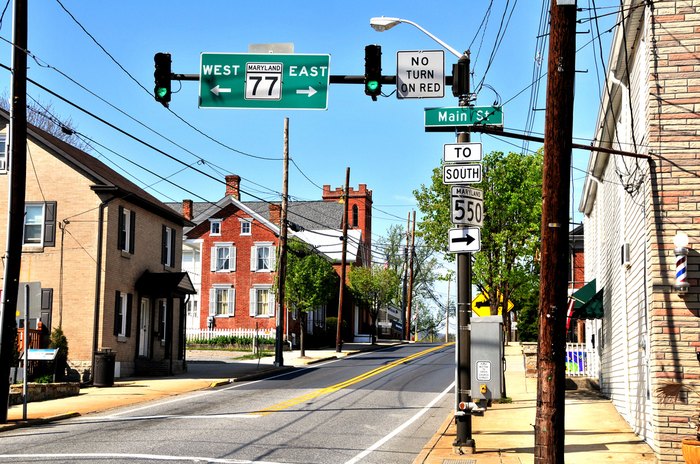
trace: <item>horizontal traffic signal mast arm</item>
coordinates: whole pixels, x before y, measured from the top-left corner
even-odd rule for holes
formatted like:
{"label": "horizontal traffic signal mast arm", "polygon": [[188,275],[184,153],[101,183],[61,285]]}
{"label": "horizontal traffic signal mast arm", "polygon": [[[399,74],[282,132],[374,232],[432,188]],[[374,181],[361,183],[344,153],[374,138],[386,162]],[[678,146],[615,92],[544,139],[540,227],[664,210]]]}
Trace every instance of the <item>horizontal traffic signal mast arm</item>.
{"label": "horizontal traffic signal mast arm", "polygon": [[[330,84],[364,84],[364,75],[330,75]],[[180,74],[172,73],[172,80],[183,81],[200,81],[200,74]],[[396,76],[382,76],[381,83],[383,84],[392,85],[396,85]],[[452,76],[445,76],[445,85],[452,85]]]}

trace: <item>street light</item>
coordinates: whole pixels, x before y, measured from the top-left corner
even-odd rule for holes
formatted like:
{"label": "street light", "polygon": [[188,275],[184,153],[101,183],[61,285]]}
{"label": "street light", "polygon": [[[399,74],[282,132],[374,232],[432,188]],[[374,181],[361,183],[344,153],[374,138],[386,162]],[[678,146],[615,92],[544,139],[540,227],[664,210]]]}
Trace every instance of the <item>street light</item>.
{"label": "street light", "polygon": [[450,46],[416,23],[409,20],[389,17],[375,17],[370,19],[370,25],[375,31],[382,32],[388,30],[401,23],[409,24],[415,27],[424,33],[458,58],[462,57],[463,54],[458,52],[457,50]]}
{"label": "street light", "polygon": [[[471,414],[480,412],[475,409],[471,394],[471,378],[470,373],[471,357],[470,317],[469,312],[471,301],[471,257],[469,253],[458,253],[457,258],[457,328],[456,368],[455,409],[456,437],[453,445],[463,452],[463,448],[470,448],[472,455],[475,451],[475,442],[472,436],[472,425]],[[370,19],[370,26],[378,32],[383,32],[401,23],[411,24],[439,44],[458,58],[458,63],[453,66],[453,77],[456,73],[462,77],[457,86],[453,85],[453,94],[459,98],[460,106],[467,106],[469,101],[469,52],[460,53],[432,34],[414,22],[404,19],[389,17],[375,17]],[[469,132],[460,132],[457,139],[458,143],[469,142]]]}

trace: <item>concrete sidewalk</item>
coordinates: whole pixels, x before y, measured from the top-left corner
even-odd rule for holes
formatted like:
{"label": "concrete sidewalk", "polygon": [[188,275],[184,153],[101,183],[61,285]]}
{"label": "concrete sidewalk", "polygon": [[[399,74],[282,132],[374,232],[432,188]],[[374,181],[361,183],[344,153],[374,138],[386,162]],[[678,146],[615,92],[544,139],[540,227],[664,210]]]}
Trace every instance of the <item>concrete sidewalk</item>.
{"label": "concrete sidewalk", "polygon": [[380,343],[376,345],[356,343],[344,343],[342,352],[338,353],[334,350],[306,350],[306,357],[302,358],[299,351],[284,352],[284,367],[274,367],[274,357],[265,357],[258,360],[241,360],[233,359],[235,353],[223,351],[200,352],[194,353],[188,351],[188,372],[169,377],[131,378],[115,380],[114,386],[101,388],[95,387],[80,388],[80,395],[58,399],[27,403],[27,420],[23,421],[23,405],[11,406],[8,413],[8,422],[0,425],[0,431],[92,413],[143,402],[155,400],[244,380],[252,380],[323,361],[339,358],[365,351],[379,349],[396,344]]}
{"label": "concrete sidewalk", "polygon": [[[414,461],[415,464],[522,464],[534,462],[534,426],[536,415],[536,403],[537,383],[535,378],[526,378],[523,359],[519,344],[510,344],[506,349],[506,361],[507,365],[506,380],[507,394],[514,402],[507,404],[495,404],[481,416],[472,416],[472,436],[476,444],[476,453],[459,455],[453,448],[456,432],[452,411],[446,418],[438,432]],[[573,390],[566,393],[565,424],[566,431],[565,444],[566,464],[614,463],[637,464],[656,462],[652,449],[638,437],[621,417],[610,401],[593,392],[584,390]]]}

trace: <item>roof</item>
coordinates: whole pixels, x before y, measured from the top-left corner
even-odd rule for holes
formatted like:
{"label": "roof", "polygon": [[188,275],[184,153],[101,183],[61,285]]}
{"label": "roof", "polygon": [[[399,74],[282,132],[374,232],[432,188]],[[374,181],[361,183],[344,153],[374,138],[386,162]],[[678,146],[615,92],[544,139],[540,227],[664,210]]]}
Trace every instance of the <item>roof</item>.
{"label": "roof", "polygon": [[[93,189],[97,190],[101,187],[117,187],[118,195],[130,202],[169,219],[178,224],[183,225],[188,224],[181,214],[174,214],[172,208],[168,208],[167,205],[109,167],[93,156],[81,150],[45,131],[28,123],[27,128],[28,138],[42,147],[48,152],[95,183]],[[0,118],[10,122],[9,114],[0,108]]]}
{"label": "roof", "polygon": [[158,298],[163,298],[173,296],[179,296],[197,293],[191,281],[187,272],[161,272],[153,273],[146,270],[137,281],[135,286],[139,293]]}
{"label": "roof", "polygon": [[[296,232],[294,236],[313,246],[313,247],[327,256],[334,262],[341,262],[342,254],[342,230],[336,229],[322,229],[320,230],[305,230],[300,232]],[[361,240],[361,230],[357,229],[352,229],[347,231],[348,235],[346,255],[347,262],[351,263],[357,261],[358,247]]]}

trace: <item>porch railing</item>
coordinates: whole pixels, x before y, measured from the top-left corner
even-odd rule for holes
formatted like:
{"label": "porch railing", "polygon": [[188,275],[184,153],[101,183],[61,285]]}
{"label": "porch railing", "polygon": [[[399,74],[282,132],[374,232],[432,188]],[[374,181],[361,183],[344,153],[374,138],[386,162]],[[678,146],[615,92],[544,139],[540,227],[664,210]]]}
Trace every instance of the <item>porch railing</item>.
{"label": "porch railing", "polygon": [[583,343],[566,343],[566,376],[571,377],[585,377],[598,378],[600,366],[600,361],[598,353],[596,349]]}

